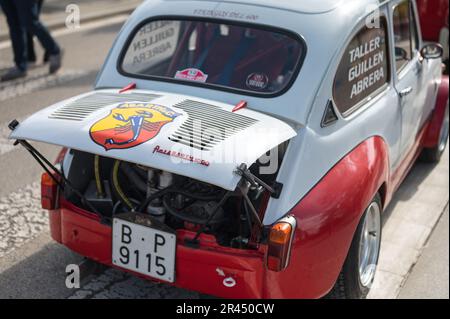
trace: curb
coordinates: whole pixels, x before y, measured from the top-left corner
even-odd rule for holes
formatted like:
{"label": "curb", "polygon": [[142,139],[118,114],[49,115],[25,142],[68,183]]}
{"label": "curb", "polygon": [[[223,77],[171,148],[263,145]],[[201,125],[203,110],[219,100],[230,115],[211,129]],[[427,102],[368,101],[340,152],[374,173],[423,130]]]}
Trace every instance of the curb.
{"label": "curb", "polygon": [[[102,10],[99,12],[88,14],[82,14],[80,21],[80,23],[86,23],[100,20],[123,14],[131,14],[137,7],[135,3],[132,5],[125,5],[117,7],[112,9],[106,10]],[[44,23],[50,31],[53,31],[67,27],[65,26],[65,19],[61,19],[62,21],[59,19],[54,19]],[[0,35],[0,43],[9,40],[9,32],[2,32]]]}
{"label": "curb", "polygon": [[395,291],[395,297],[397,300],[399,296],[409,277],[413,271],[421,257],[435,230],[445,213],[449,208],[449,203],[448,201],[446,205],[443,209],[436,222],[431,229],[431,231],[427,234],[426,239],[424,243],[420,248],[417,257],[413,262],[410,267],[407,274],[404,276],[397,291]]}

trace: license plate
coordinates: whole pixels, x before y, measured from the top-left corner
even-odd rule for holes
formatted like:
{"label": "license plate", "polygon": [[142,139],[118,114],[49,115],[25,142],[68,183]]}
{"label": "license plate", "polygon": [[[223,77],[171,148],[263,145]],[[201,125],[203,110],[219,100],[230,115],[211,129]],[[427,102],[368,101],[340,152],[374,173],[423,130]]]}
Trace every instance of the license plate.
{"label": "license plate", "polygon": [[125,269],[168,282],[174,282],[175,278],[175,266],[176,238],[175,234],[170,233],[146,226],[141,225],[117,218],[113,219],[113,232],[112,255],[113,264]]}

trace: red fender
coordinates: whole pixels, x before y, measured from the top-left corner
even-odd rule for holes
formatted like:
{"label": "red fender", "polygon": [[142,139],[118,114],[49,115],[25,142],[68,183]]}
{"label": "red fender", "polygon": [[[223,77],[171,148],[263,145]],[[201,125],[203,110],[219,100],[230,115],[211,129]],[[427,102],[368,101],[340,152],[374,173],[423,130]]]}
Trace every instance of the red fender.
{"label": "red fender", "polygon": [[372,199],[388,179],[389,173],[389,164],[388,149],[382,137],[372,137],[358,146],[337,163],[317,185],[290,212],[297,218],[297,227],[292,247],[290,264],[284,272],[275,272],[267,271],[267,278],[265,290],[265,297],[272,298],[318,298],[327,294],[333,287],[341,270],[349,250],[356,229],[362,215]]}
{"label": "red fender", "polygon": [[439,142],[441,128],[445,114],[446,108],[448,104],[449,94],[449,78],[447,75],[443,75],[438,92],[438,96],[436,102],[436,104],[426,136],[423,146],[427,148],[433,148],[437,146]]}

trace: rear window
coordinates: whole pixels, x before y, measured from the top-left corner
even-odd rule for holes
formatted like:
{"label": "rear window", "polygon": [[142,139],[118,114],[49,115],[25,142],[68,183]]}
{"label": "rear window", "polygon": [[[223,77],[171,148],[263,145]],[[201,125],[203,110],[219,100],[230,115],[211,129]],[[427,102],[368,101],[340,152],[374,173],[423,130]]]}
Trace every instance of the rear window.
{"label": "rear window", "polygon": [[192,85],[209,86],[225,90],[233,90],[252,95],[278,95],[288,89],[294,80],[301,66],[306,49],[301,38],[289,32],[245,25],[234,25],[227,22],[220,22],[185,20],[160,20],[144,23],[131,37],[123,53],[120,63],[120,72],[129,76],[179,82]]}

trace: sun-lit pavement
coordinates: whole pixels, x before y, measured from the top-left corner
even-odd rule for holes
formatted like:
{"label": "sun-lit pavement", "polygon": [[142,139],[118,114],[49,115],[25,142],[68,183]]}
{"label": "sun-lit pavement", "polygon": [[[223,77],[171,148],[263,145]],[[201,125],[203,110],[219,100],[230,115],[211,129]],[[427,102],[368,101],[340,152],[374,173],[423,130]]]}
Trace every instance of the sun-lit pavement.
{"label": "sun-lit pavement", "polygon": [[[52,78],[46,75],[44,66],[33,69],[28,79],[6,85],[0,85],[0,195],[0,298],[197,298],[198,294],[160,284],[151,283],[111,269],[85,279],[79,291],[65,288],[65,267],[69,264],[82,262],[82,258],[52,241],[48,233],[48,223],[45,213],[40,209],[38,182],[41,171],[25,151],[12,145],[7,139],[8,131],[5,126],[12,119],[22,119],[42,108],[69,97],[91,90],[97,73],[117,33],[126,17],[116,17],[95,25],[82,24],[82,28],[74,33],[60,33],[58,40],[66,50],[64,70]],[[438,228],[426,246],[427,241],[448,202],[448,175],[449,159],[447,151],[442,163],[437,166],[421,164],[416,165],[385,214],[382,253],[376,285],[371,298],[390,298],[411,296],[410,291],[426,286],[419,281],[425,278],[437,286],[440,282],[439,272],[446,264],[448,273],[448,227]],[[0,69],[10,65],[11,57],[10,48],[0,45]],[[49,158],[55,158],[58,148],[51,146],[36,144]],[[435,290],[442,291],[439,297],[448,297],[448,278],[447,285]],[[435,271],[428,267],[430,263],[442,265]],[[443,248],[439,243],[447,236],[447,246]],[[424,290],[423,297],[428,296]]]}
{"label": "sun-lit pavement", "polygon": [[399,298],[406,299],[419,299],[423,298],[432,299],[449,299],[449,209],[447,205],[446,212],[442,217],[425,248],[423,253],[414,267],[402,289]]}
{"label": "sun-lit pavement", "polygon": [[[383,216],[383,235],[379,265],[375,283],[369,298],[397,298],[413,267],[421,255],[425,245],[433,231],[435,226],[448,206],[449,198],[449,152],[447,148],[440,164],[435,166],[418,162],[399,189],[395,197]],[[445,284],[436,277],[436,283],[445,289]],[[443,259],[432,261],[445,265],[445,255]],[[447,270],[448,268],[448,248],[447,250]],[[447,296],[448,294],[448,282],[447,284]]]}

